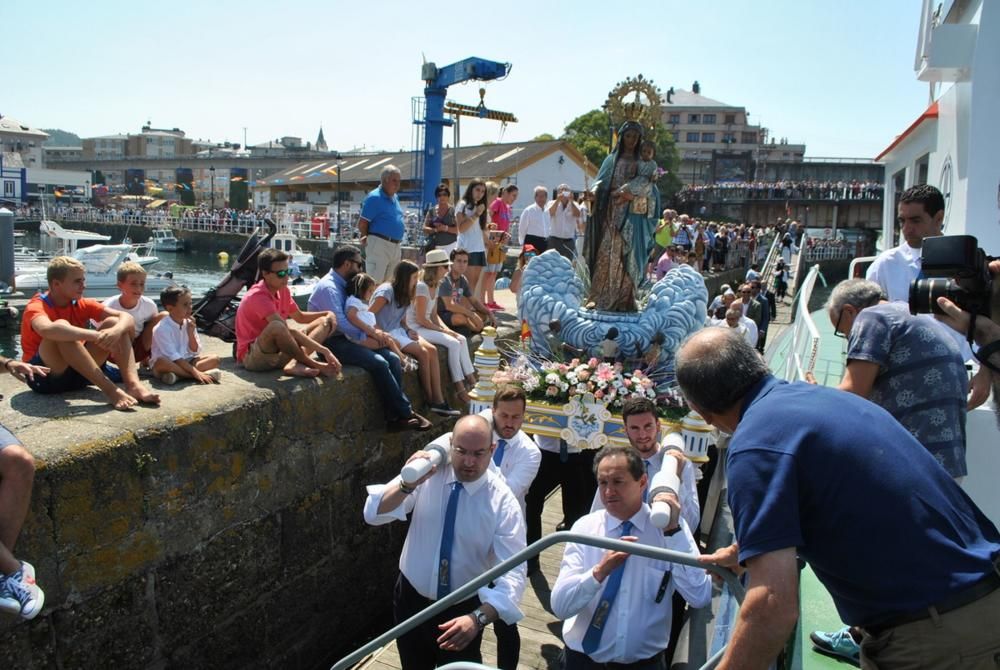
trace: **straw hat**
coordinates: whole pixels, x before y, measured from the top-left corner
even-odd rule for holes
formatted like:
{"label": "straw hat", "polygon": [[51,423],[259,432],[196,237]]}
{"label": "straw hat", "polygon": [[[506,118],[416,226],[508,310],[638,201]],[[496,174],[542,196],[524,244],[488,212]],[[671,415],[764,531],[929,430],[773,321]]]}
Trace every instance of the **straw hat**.
{"label": "straw hat", "polygon": [[434,249],[426,253],[424,267],[431,267],[450,266],[449,254],[446,251],[439,249]]}

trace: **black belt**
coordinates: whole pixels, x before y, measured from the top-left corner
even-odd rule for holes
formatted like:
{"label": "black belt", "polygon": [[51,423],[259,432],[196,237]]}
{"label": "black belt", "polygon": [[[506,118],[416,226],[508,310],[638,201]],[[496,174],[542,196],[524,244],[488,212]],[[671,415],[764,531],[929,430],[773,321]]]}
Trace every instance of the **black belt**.
{"label": "black belt", "polygon": [[567,647],[565,653],[571,653],[586,657],[591,663],[607,670],[628,670],[634,668],[640,668],[660,661],[664,656],[665,651],[661,651],[651,657],[641,660],[629,663],[608,662],[604,663],[595,661],[591,658],[582,652],[578,652]]}
{"label": "black belt", "polygon": [[368,234],[375,237],[385,240],[391,243],[397,244],[401,241],[398,239],[393,239],[385,235],[378,233],[373,232],[369,232]]}
{"label": "black belt", "polygon": [[1000,574],[996,569],[974,584],[958,592],[947,597],[936,605],[913,612],[898,615],[872,625],[863,626],[864,630],[872,635],[878,635],[889,629],[930,618],[935,614],[940,615],[960,608],[970,604],[988,595],[1000,587]]}

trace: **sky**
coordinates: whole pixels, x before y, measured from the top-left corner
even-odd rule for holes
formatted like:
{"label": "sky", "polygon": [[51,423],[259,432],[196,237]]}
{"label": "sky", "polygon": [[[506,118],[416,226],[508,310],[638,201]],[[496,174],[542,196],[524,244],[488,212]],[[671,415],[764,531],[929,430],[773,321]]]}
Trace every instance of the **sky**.
{"label": "sky", "polygon": [[35,128],[61,128],[85,137],[138,131],[148,121],[158,128],[181,128],[191,138],[234,142],[256,144],[288,135],[314,142],[321,124],[330,149],[395,150],[412,147],[412,98],[422,95],[421,66],[424,58],[442,66],[474,56],[513,64],[506,80],[485,83],[473,82],[449,88],[448,99],[475,106],[484,85],[486,107],[516,114],[517,124],[465,118],[461,125],[461,145],[531,139],[545,132],[558,136],[573,118],[601,105],[617,82],[641,73],[661,87],[689,90],[699,80],[703,96],[748,109],[750,122],[768,127],[773,137],[807,145],[807,157],[874,157],[919,116],[928,103],[928,86],[914,78],[913,64],[921,4],[920,0],[701,0],[616,3],[508,0],[487,11],[484,4],[287,0],[283,3],[175,0],[167,3],[37,1],[3,3],[0,23],[18,28],[4,31],[5,63],[20,63],[14,84],[7,71],[0,112]]}

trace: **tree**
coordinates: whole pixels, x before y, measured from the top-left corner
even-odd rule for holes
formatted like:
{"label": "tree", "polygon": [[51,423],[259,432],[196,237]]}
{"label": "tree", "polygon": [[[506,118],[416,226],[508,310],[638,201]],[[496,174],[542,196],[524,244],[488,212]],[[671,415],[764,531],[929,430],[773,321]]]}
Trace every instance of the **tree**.
{"label": "tree", "polygon": [[534,137],[532,141],[551,141],[556,139],[552,134],[544,133]]}
{"label": "tree", "polygon": [[[612,136],[612,131],[607,112],[596,109],[577,117],[566,126],[562,139],[566,140],[582,153],[596,166],[600,166],[608,154]],[[656,122],[651,134],[656,146],[656,164],[666,172],[657,182],[663,204],[672,199],[682,184],[676,174],[679,165],[679,161],[672,134],[661,122]]]}

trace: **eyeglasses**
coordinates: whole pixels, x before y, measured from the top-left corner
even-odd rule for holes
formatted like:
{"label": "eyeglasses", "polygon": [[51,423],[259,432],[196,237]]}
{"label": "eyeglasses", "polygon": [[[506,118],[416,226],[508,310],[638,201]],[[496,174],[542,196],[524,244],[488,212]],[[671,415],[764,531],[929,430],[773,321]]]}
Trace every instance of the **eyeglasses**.
{"label": "eyeglasses", "polygon": [[290,270],[286,269],[282,269],[284,270],[274,271],[270,271],[275,275],[280,278],[284,278],[288,276],[290,274]]}
{"label": "eyeglasses", "polygon": [[841,310],[834,328],[834,334],[835,336],[843,339],[847,339],[847,335],[840,331],[840,327],[845,310],[842,308]]}

